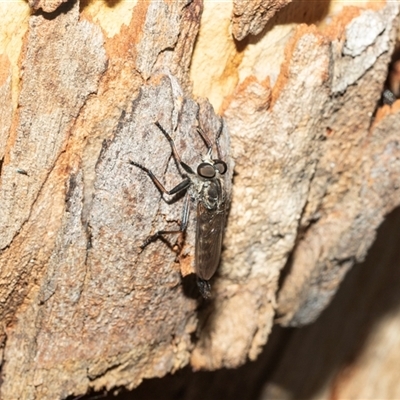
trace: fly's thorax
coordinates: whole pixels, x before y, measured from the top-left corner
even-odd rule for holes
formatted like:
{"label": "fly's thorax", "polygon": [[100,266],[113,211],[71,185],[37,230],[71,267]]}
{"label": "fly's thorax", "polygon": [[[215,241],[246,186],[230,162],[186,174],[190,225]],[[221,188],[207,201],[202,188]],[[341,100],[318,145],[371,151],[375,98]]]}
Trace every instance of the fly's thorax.
{"label": "fly's thorax", "polygon": [[227,170],[227,166],[224,161],[217,159],[211,159],[210,153],[203,157],[203,162],[197,166],[197,171],[187,171],[189,172],[188,176],[191,181],[191,185],[188,189],[191,198],[194,201],[202,203],[204,207],[210,211],[220,211],[224,208],[226,193],[225,195],[224,178],[223,176]]}
{"label": "fly's thorax", "polygon": [[221,185],[220,180],[216,179],[212,179],[214,180],[204,182],[201,194],[201,200],[208,210],[213,210],[217,209],[222,199],[222,189]]}
{"label": "fly's thorax", "polygon": [[220,208],[225,201],[224,185],[223,178],[219,176],[212,179],[206,179],[196,175],[189,176],[191,184],[188,190],[191,198],[195,201],[201,201],[205,205],[207,209],[212,210],[218,208]]}

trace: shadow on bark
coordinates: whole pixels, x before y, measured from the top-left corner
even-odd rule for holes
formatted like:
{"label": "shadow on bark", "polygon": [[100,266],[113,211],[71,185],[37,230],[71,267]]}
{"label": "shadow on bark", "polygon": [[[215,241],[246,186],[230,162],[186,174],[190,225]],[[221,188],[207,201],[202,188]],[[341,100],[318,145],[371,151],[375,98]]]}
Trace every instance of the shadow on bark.
{"label": "shadow on bark", "polygon": [[355,266],[348,274],[331,304],[314,324],[303,328],[287,328],[275,327],[263,352],[255,362],[250,362],[235,370],[222,370],[211,372],[192,372],[188,367],[164,378],[146,380],[135,390],[104,398],[120,400],[211,400],[302,399],[312,398],[336,374],[352,364],[357,358],[377,323],[389,313],[400,308],[400,275],[398,269],[400,262],[400,207],[388,215],[378,231],[378,234],[365,262]]}

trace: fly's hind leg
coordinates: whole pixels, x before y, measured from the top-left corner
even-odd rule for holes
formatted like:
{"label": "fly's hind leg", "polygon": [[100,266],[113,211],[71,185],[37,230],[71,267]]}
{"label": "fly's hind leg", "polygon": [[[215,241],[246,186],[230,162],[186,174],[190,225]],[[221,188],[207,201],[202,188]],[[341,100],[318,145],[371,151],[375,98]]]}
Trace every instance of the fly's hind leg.
{"label": "fly's hind leg", "polygon": [[165,235],[172,234],[176,234],[183,235],[185,232],[187,228],[189,216],[189,209],[190,211],[189,202],[189,194],[187,193],[185,197],[184,205],[183,209],[182,214],[181,224],[179,229],[171,230],[162,230],[158,231],[154,234],[148,237],[140,247],[143,250],[148,245],[152,242],[164,236]]}

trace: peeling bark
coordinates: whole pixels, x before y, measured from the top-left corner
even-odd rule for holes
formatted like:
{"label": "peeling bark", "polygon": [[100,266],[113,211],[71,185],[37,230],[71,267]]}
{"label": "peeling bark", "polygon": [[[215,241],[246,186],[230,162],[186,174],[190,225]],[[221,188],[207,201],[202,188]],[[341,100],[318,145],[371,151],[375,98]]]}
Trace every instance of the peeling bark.
{"label": "peeling bark", "polygon": [[51,13],[57,10],[62,4],[67,3],[67,0],[29,0],[29,4],[34,10],[38,10],[41,9],[46,13]]}
{"label": "peeling bark", "polygon": [[249,1],[235,0],[233,3],[232,28],[232,33],[237,40],[243,40],[248,34],[256,35],[260,33],[266,25],[269,20],[281,9],[291,2],[292,0],[256,0]]}
{"label": "peeling bark", "polygon": [[[282,323],[296,326],[313,321],[330,301],[345,273],[357,261],[362,261],[374,239],[376,230],[386,214],[399,205],[400,198],[395,177],[398,167],[396,141],[396,116],[388,117],[387,122],[377,122],[372,126],[376,95],[382,88],[389,60],[387,50],[394,39],[395,31],[382,30],[382,22],[395,18],[394,9],[388,7],[371,15],[370,9],[353,20],[346,29],[344,42],[333,41],[334,78],[332,84],[332,95],[336,97],[330,103],[331,111],[325,129],[329,136],[323,145],[323,155],[320,159],[312,186],[316,189],[310,193],[307,208],[301,222],[302,237],[293,254],[289,273],[279,293],[279,312],[282,316]],[[359,37],[359,24],[365,24],[365,19],[379,27],[372,35],[349,56],[345,49],[351,47],[350,43]],[[386,125],[383,130],[379,128],[380,123]],[[360,88],[365,88],[361,99]],[[345,77],[338,83],[340,75]],[[369,69],[372,62],[375,68]],[[379,156],[389,152],[388,156]]]}

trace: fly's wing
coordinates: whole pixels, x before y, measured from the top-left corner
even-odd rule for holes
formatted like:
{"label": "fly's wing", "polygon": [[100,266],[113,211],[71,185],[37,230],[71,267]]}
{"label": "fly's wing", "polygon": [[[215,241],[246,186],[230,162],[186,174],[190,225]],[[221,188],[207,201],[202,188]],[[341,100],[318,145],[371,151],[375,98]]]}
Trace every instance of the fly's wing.
{"label": "fly's wing", "polygon": [[197,206],[197,218],[196,241],[195,253],[196,259],[196,273],[198,277],[204,280],[209,280],[214,274],[218,266],[220,258],[225,221],[225,208],[224,204],[217,209],[213,210],[208,210],[200,200]]}

